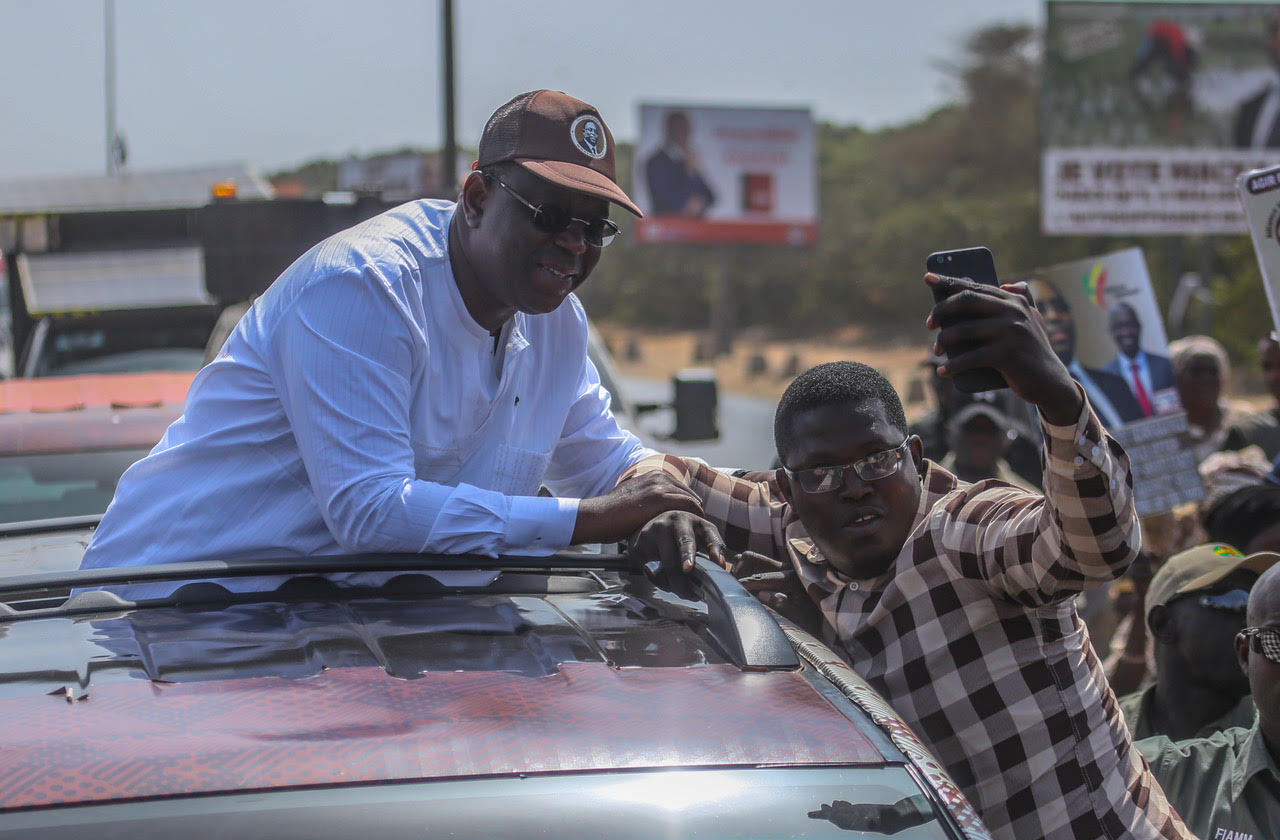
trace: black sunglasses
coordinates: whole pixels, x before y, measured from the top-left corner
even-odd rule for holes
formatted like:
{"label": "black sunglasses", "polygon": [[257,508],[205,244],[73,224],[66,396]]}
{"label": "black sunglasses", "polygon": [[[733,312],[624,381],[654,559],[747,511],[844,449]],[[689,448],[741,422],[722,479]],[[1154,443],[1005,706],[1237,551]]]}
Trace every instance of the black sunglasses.
{"label": "black sunglasses", "polygon": [[1239,635],[1245,637],[1248,641],[1252,651],[1261,655],[1273,663],[1280,664],[1280,628],[1274,627],[1250,627],[1241,631]]}
{"label": "black sunglasses", "polygon": [[596,247],[604,247],[611,243],[620,232],[619,227],[612,221],[606,218],[590,220],[574,217],[568,210],[549,204],[533,204],[494,175],[486,175],[533,213],[531,217],[536,228],[548,234],[558,234],[570,227],[575,221],[583,225],[583,238],[587,244]]}

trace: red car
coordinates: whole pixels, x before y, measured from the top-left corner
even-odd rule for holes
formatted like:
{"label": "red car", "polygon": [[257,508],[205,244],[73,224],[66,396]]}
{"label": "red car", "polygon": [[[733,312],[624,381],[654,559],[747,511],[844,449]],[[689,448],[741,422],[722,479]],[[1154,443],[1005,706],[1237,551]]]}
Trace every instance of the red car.
{"label": "red car", "polygon": [[[724,571],[703,560],[694,580],[704,602],[685,601],[658,589],[617,555],[564,554],[544,559],[386,555],[208,562],[66,572],[0,580],[0,838],[319,838],[382,837],[731,838],[890,836],[897,838],[987,838],[987,833],[964,797],[899,718],[827,647],[774,617]],[[289,582],[268,591],[233,594],[207,578],[284,576]],[[380,586],[338,587],[327,576],[354,569],[386,573]],[[172,594],[135,604],[118,585],[169,582]]]}
{"label": "red car", "polygon": [[90,531],[110,503],[121,474],[157,443],[170,423],[180,415],[194,372],[111,374],[0,381],[0,576],[46,569],[77,569]]}

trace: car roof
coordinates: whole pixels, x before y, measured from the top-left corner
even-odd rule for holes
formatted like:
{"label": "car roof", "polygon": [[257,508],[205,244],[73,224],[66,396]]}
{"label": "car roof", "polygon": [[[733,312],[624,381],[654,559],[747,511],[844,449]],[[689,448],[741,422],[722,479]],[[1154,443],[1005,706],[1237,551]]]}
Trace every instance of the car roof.
{"label": "car roof", "polygon": [[0,810],[151,797],[392,781],[653,768],[779,765],[876,765],[907,760],[867,716],[798,659],[786,667],[743,666],[710,631],[715,613],[654,590],[643,577],[603,571],[571,574],[506,574],[484,587],[445,588],[428,576],[396,574],[386,586],[339,589],[323,578],[296,579],[273,592],[233,596],[207,582],[154,606],[73,614],[50,610],[8,615],[0,626],[0,749],[7,757],[0,778]]}
{"label": "car roof", "polygon": [[181,415],[186,393],[195,375],[191,372],[152,372],[131,374],[107,374],[0,381],[0,455],[109,449],[153,446],[172,422]]}

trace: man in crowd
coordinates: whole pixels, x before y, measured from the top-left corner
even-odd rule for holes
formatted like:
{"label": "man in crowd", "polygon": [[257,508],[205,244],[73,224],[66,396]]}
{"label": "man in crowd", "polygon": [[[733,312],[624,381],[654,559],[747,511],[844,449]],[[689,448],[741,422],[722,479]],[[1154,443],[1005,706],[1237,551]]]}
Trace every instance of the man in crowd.
{"label": "man in crowd", "polygon": [[1094,411],[1107,429],[1115,429],[1124,424],[1144,417],[1143,411],[1123,377],[1107,371],[1084,367],[1075,356],[1076,335],[1074,317],[1066,300],[1050,282],[1040,279],[1032,279],[1029,284],[1035,304],[1042,316],[1050,344],[1073,378],[1084,387]]}
{"label": "man in crowd", "polygon": [[1075,594],[1121,575],[1138,551],[1139,533],[1127,456],[1094,416],[1084,395],[1051,347],[1023,285],[998,287],[927,275],[926,282],[955,293],[933,307],[929,325],[948,324],[938,335],[936,353],[966,340],[978,346],[945,362],[943,376],[986,365],[1001,371],[1014,393],[1038,409],[1044,441],[1044,495],[992,481],[970,486],[922,457],[919,439],[908,434],[900,399],[887,380],[867,365],[837,361],[808,370],[790,385],[776,409],[775,432],[781,468],[772,481],[754,482],[726,476],[695,462],[668,456],[643,461],[634,471],[661,469],[690,485],[704,502],[707,519],[676,512],[660,515],[633,538],[631,549],[639,559],[659,560],[667,572],[690,567],[699,543],[719,559],[728,548],[741,553],[729,564],[765,602],[817,605],[824,635],[889,702],[938,756],[998,838],[1190,838],[1135,751],[1074,604]]}
{"label": "man in crowd", "polygon": [[1108,330],[1119,351],[1102,369],[1123,378],[1132,393],[1145,418],[1160,413],[1163,402],[1157,395],[1175,389],[1176,382],[1171,362],[1167,357],[1147,353],[1141,346],[1142,325],[1135,309],[1128,303],[1120,302],[1113,305],[1108,312]]}
{"label": "man in crowd", "polygon": [[1226,495],[1205,512],[1205,528],[1209,539],[1230,544],[1247,553],[1262,551],[1280,551],[1280,487],[1267,481],[1256,485],[1243,487]]}
{"label": "man in crowd", "polygon": [[952,451],[950,424],[957,413],[971,402],[984,402],[1005,419],[1007,441],[1003,456],[1012,474],[1018,477],[1017,483],[1024,486],[1037,486],[1040,479],[1039,438],[1029,426],[1031,414],[1027,406],[1006,390],[971,395],[958,391],[949,377],[941,376],[936,372],[945,360],[931,353],[929,358],[921,365],[930,371],[929,385],[934,395],[936,408],[919,418],[910,425],[910,431],[921,439],[923,457],[941,464]]}
{"label": "man in crowd", "polygon": [[995,404],[984,400],[976,400],[964,406],[949,421],[947,427],[949,451],[940,462],[940,466],[954,474],[964,482],[975,482],[991,478],[1029,489],[1033,485],[1013,471],[1005,456],[1009,443],[1010,420]]}
{"label": "man in crowd", "polygon": [[1280,457],[1280,336],[1273,332],[1258,342],[1258,353],[1262,375],[1268,391],[1277,404],[1238,421],[1228,431],[1224,444],[1224,449],[1235,450],[1251,445],[1260,446],[1269,462]]}
{"label": "man in crowd", "polygon": [[1280,821],[1280,565],[1274,564],[1280,555],[1273,555],[1272,565],[1255,583],[1249,595],[1245,629],[1234,639],[1238,664],[1247,676],[1257,715],[1248,727],[1235,727],[1204,738],[1176,742],[1163,735],[1137,742],[1137,747],[1150,763],[1151,770],[1190,829],[1205,840],[1263,840],[1276,837]]}
{"label": "man in crowd", "polygon": [[1203,736],[1234,726],[1248,726],[1255,715],[1248,685],[1232,654],[1235,636],[1244,627],[1244,614],[1249,590],[1256,580],[1280,555],[1258,554],[1247,557],[1227,544],[1206,544],[1170,556],[1151,579],[1144,602],[1146,623],[1155,642],[1155,682],[1143,691],[1120,698],[1119,703],[1129,729],[1135,740],[1163,733],[1174,740]]}
{"label": "man in crowd", "polygon": [[[611,202],[639,216],[636,206],[616,184],[613,139],[596,109],[561,92],[536,91],[513,98],[490,118],[481,138],[477,165],[464,181],[458,202],[413,201],[324,241],[299,258],[255,303],[191,386],[183,416],[171,426],[151,454],[128,470],[82,561],[85,568],[249,556],[261,558],[350,552],[545,553],[579,542],[619,540],[661,511],[675,507],[697,511],[697,499],[669,481],[614,485],[624,469],[652,452],[616,424],[597,373],[586,357],[587,322],[573,291],[584,282],[619,229],[607,216]],[[543,482],[562,498],[538,497]]]}

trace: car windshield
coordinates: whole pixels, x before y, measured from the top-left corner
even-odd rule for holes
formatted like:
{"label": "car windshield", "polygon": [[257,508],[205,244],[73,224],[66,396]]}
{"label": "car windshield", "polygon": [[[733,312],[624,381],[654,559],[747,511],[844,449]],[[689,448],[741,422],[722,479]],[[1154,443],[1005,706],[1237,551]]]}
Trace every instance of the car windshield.
{"label": "car windshield", "polygon": [[88,373],[198,370],[202,363],[209,327],[207,321],[189,321],[177,317],[171,325],[148,324],[146,329],[115,327],[62,327],[46,341],[32,372],[34,376],[66,375]]}
{"label": "car windshield", "polygon": [[579,838],[847,838],[851,836],[890,836],[898,840],[932,840],[951,837],[909,772],[899,765],[875,767],[751,768],[533,775],[190,798],[11,813],[0,826],[0,836],[124,838],[144,836],[319,838],[436,836],[471,837],[555,836],[559,840]]}
{"label": "car windshield", "polygon": [[60,376],[99,373],[118,373],[164,371],[197,371],[204,363],[204,350],[191,348],[153,348],[68,361],[50,372]]}
{"label": "car windshield", "polygon": [[126,468],[149,453],[145,447],[113,450],[12,455],[0,457],[0,524],[89,515],[102,514],[113,497],[117,483]]}

